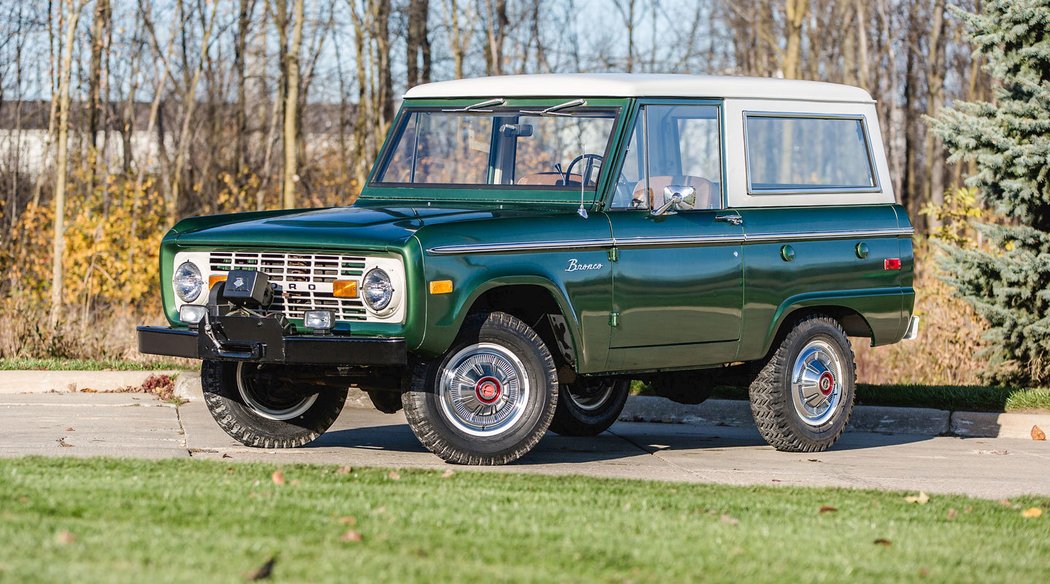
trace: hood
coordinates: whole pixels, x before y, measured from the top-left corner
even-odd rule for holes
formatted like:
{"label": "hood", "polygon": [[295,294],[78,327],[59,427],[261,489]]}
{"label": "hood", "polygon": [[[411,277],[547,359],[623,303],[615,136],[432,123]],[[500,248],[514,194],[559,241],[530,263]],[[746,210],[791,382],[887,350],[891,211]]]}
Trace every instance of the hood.
{"label": "hood", "polygon": [[418,206],[408,206],[399,202],[397,206],[357,206],[301,211],[284,211],[236,214],[186,219],[175,226],[176,242],[178,246],[195,246],[303,248],[350,249],[380,250],[401,247],[423,226],[455,222],[490,219],[502,216],[526,214],[520,211],[472,208],[427,207],[425,202]]}

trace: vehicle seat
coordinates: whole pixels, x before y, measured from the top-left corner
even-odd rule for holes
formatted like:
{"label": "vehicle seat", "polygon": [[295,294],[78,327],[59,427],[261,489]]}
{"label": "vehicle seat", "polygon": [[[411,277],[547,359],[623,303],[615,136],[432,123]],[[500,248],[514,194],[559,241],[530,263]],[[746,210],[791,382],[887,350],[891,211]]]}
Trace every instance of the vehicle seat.
{"label": "vehicle seat", "polygon": [[692,186],[696,192],[696,209],[718,209],[721,203],[719,191],[712,182],[702,177],[687,175],[662,175],[649,177],[648,181],[652,190],[646,194],[646,180],[639,181],[633,191],[633,200],[648,201],[650,209],[658,208],[666,202],[664,192],[665,187],[672,185],[679,186]]}
{"label": "vehicle seat", "polygon": [[564,173],[556,172],[542,172],[525,175],[517,179],[516,184],[521,185],[561,186],[580,186],[580,182],[583,178],[578,174],[571,174],[569,178],[569,185],[563,185]]}

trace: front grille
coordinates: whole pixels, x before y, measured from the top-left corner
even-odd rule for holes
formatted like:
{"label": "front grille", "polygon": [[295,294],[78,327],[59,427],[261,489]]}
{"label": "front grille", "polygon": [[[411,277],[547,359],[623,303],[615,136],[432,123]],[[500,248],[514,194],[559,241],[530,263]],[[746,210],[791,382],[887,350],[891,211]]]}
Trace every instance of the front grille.
{"label": "front grille", "polygon": [[366,261],[365,257],[340,255],[266,252],[210,252],[209,257],[210,272],[225,272],[233,269],[258,270],[266,273],[275,288],[275,298],[269,309],[283,314],[289,318],[302,318],[305,310],[332,310],[337,321],[366,321],[367,314],[360,298],[337,298],[332,295],[332,282],[336,280],[358,280],[359,287]]}

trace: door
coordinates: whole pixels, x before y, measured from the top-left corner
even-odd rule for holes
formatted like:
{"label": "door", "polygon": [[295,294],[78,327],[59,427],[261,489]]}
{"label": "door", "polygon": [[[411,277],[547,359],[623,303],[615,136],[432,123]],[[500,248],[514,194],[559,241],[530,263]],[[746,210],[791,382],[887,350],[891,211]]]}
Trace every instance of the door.
{"label": "door", "polygon": [[[735,357],[740,337],[743,290],[742,272],[743,230],[739,213],[723,208],[722,154],[719,108],[716,104],[652,105],[641,108],[608,214],[615,243],[613,267],[613,306],[609,369],[641,370],[690,367],[731,361]],[[668,204],[676,194],[693,201],[676,209]]]}

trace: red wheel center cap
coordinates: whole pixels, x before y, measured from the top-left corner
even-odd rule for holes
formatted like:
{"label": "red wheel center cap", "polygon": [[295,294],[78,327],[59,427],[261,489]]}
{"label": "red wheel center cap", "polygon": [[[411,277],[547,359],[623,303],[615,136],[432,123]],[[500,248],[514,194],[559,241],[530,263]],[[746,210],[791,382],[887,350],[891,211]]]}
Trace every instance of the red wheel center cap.
{"label": "red wheel center cap", "polygon": [[491,377],[484,377],[476,383],[475,390],[476,396],[479,401],[485,404],[491,404],[498,400],[502,391],[501,385],[499,381]]}
{"label": "red wheel center cap", "polygon": [[826,396],[831,394],[835,385],[835,380],[833,375],[829,372],[825,372],[818,378],[818,388],[822,394]]}

